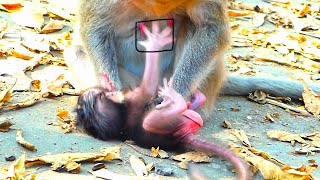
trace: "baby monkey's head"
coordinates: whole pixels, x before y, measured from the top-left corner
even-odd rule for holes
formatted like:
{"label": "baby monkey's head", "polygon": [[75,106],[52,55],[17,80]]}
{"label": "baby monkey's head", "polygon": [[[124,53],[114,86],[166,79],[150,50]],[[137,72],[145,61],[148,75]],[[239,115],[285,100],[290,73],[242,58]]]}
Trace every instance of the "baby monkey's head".
{"label": "baby monkey's head", "polygon": [[79,98],[77,104],[76,112],[77,116],[77,126],[82,128],[89,134],[96,138],[104,140],[118,138],[121,136],[121,132],[125,122],[126,117],[126,108],[124,102],[124,97],[122,92],[111,92],[104,88],[100,87],[96,87],[88,90],[83,93]]}

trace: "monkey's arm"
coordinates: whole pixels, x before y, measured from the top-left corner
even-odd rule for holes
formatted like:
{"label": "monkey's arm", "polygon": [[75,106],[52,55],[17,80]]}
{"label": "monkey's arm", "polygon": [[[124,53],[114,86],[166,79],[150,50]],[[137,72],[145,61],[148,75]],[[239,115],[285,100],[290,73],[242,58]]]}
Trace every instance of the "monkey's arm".
{"label": "monkey's arm", "polygon": [[179,61],[173,76],[174,78],[174,86],[178,92],[184,96],[190,96],[189,91],[193,91],[210,73],[214,73],[217,62],[215,60],[221,56],[229,43],[229,31],[228,20],[226,12],[225,1],[209,1],[199,2],[198,3],[188,8],[187,12],[191,20],[195,27],[195,31],[193,35],[188,35],[183,55]]}
{"label": "monkey's arm", "polygon": [[[159,62],[158,64],[160,54],[159,53],[151,52],[152,53],[148,52],[146,54],[146,60],[143,78],[140,87],[143,91],[149,95],[153,96],[157,94],[156,93],[158,86]],[[166,45],[170,43],[172,39],[170,36],[171,28],[167,28],[160,32],[159,25],[160,24],[156,21],[155,20],[152,24],[152,32],[150,32],[148,28],[142,24],[141,23],[141,28],[147,36],[147,40],[139,43],[140,44],[145,47],[146,51],[159,51]]]}
{"label": "monkey's arm", "polygon": [[[117,63],[117,58],[115,46],[115,34],[113,30],[113,27],[110,21],[109,13],[101,13],[97,16],[97,12],[106,12],[105,8],[109,8],[112,6],[110,4],[98,5],[93,1],[82,1],[80,5],[81,10],[79,15],[80,19],[80,33],[91,61],[93,62],[96,73],[96,77],[100,77],[100,73],[107,73],[109,78],[111,82],[114,86],[117,91],[121,90],[122,88],[118,72]],[[109,2],[103,1],[104,4]]]}

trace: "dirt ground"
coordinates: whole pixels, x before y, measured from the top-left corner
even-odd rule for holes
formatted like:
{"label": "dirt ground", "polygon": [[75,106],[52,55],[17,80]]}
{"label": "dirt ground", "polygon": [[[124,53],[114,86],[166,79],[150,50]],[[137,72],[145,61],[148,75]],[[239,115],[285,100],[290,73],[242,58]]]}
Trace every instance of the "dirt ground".
{"label": "dirt ground", "polygon": [[[183,170],[178,167],[178,162],[171,159],[164,159],[147,157],[121,142],[107,142],[98,140],[79,132],[64,133],[62,129],[58,126],[52,125],[58,121],[56,114],[58,109],[65,109],[72,112],[77,100],[77,96],[64,95],[59,97],[46,98],[30,107],[7,111],[0,111],[0,118],[5,117],[11,117],[14,124],[11,131],[4,133],[0,133],[0,167],[7,167],[12,163],[5,160],[5,157],[14,156],[18,158],[22,153],[26,153],[27,157],[34,157],[49,154],[56,154],[70,152],[99,152],[99,148],[121,145],[121,154],[125,161],[115,161],[105,162],[108,170],[121,174],[130,175],[135,175],[128,161],[129,154],[133,154],[137,156],[143,157],[146,162],[152,162],[172,168],[173,172],[172,177],[183,178],[187,179],[187,171]],[[263,151],[280,161],[290,166],[297,167],[310,164],[310,160],[314,160],[315,164],[320,164],[320,157],[319,152],[314,154],[295,154],[294,151],[302,145],[298,143],[292,145],[288,142],[283,142],[269,138],[266,133],[271,130],[285,130],[295,134],[319,132],[320,126],[320,119],[315,117],[293,116],[287,111],[279,107],[273,105],[267,104],[262,105],[251,101],[246,97],[239,97],[221,96],[217,102],[213,115],[210,120],[205,122],[198,135],[210,141],[217,141],[222,144],[226,145],[236,139],[227,129],[222,127],[223,122],[226,120],[230,122],[233,129],[240,129],[245,131],[253,148]],[[258,72],[272,74],[281,78],[293,75],[297,76],[312,75],[317,73],[306,72],[300,69],[293,69],[289,67],[270,62],[252,63],[253,69]],[[218,158],[213,157],[211,163],[199,163],[199,167],[204,174],[215,179],[233,177],[234,173],[231,170],[231,165],[227,162]],[[27,81],[51,72],[56,71],[63,72],[68,71],[66,67],[54,67],[48,66],[40,66],[26,73]],[[27,150],[19,145],[16,141],[16,129],[22,129],[24,138],[36,146],[37,151],[33,152]],[[81,168],[80,175],[86,175],[82,177],[75,175],[61,177],[58,179],[77,179],[81,178],[85,179],[94,178],[87,171],[91,169],[94,163],[81,163]],[[225,56],[232,54],[243,55],[253,55],[261,53],[259,50],[248,47],[230,49]],[[48,173],[50,165],[38,165],[27,169],[33,173]],[[1,74],[10,71],[8,67],[9,59],[0,59],[0,70]],[[275,122],[266,121],[265,117],[267,113],[279,113],[281,117],[275,118]],[[257,0],[248,0],[244,1],[265,6],[265,2]],[[58,176],[43,175],[38,179],[57,179]],[[0,12],[0,17],[6,19],[11,22],[10,18],[6,12]],[[255,180],[264,179],[259,170],[254,177]],[[319,167],[313,174],[314,177],[320,177]],[[301,102],[288,103],[293,106],[298,106],[303,105]],[[266,27],[275,28],[270,23],[266,22]],[[149,153],[149,149],[141,149],[144,153]],[[20,79],[21,84],[26,84],[24,79]],[[171,155],[178,154],[177,152],[167,152]],[[24,96],[26,93],[20,91],[20,96]],[[71,26],[67,26],[63,31],[67,31]],[[250,26],[250,21],[245,22]],[[240,111],[235,111],[231,109],[237,109]],[[241,145],[237,141],[236,144]]]}

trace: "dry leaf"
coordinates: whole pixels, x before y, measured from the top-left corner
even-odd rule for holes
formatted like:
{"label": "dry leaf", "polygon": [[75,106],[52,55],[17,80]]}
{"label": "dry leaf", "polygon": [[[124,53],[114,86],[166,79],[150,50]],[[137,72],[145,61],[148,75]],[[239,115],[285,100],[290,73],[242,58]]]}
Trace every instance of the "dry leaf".
{"label": "dry leaf", "polygon": [[232,10],[228,10],[228,16],[231,17],[238,17],[249,16],[251,13],[248,11],[240,11]]}
{"label": "dry leaf", "polygon": [[292,145],[294,145],[295,141],[299,142],[303,144],[308,144],[308,142],[301,138],[299,135],[290,133],[290,132],[278,130],[270,130],[272,131],[268,131],[267,135],[269,138],[273,138],[277,139],[281,141],[284,141],[291,142]]}
{"label": "dry leaf", "polygon": [[50,155],[33,158],[27,159],[25,162],[26,166],[29,166],[43,164],[52,164],[51,169],[53,170],[57,170],[61,168],[67,170],[67,171],[71,171],[71,169],[66,169],[68,168],[72,168],[72,170],[74,166],[69,167],[65,166],[69,163],[74,162],[90,161],[89,162],[103,161],[114,160],[114,158],[118,159],[118,156],[111,153],[63,153],[65,154]]}
{"label": "dry leaf", "polygon": [[318,147],[316,147],[311,145],[307,145],[300,148],[296,149],[295,150],[294,152],[297,154],[304,154],[309,155],[309,154],[313,155],[317,152],[320,153],[320,148]]}
{"label": "dry leaf", "polygon": [[30,90],[34,92],[40,92],[41,90],[41,81],[39,80],[33,80],[30,85]]}
{"label": "dry leaf", "polygon": [[265,21],[266,14],[260,13],[255,13],[253,16],[253,17],[252,21],[254,26],[257,27],[259,27],[263,25]]}
{"label": "dry leaf", "polygon": [[242,143],[244,145],[248,147],[251,147],[251,145],[245,132],[246,131],[241,130],[231,129],[230,132],[232,134],[238,138]]}
{"label": "dry leaf", "polygon": [[11,118],[0,118],[0,132],[7,132],[9,131],[11,126],[15,124],[11,123],[9,119],[13,119]]}
{"label": "dry leaf", "polygon": [[65,169],[67,169],[67,171],[77,174],[75,173],[79,173],[80,169],[80,167],[81,165],[75,162],[69,162],[65,164]]}
{"label": "dry leaf", "polygon": [[148,175],[147,169],[145,164],[141,159],[136,157],[137,156],[131,155],[130,154],[129,162],[130,160],[130,164],[132,168],[137,176],[141,176]]}
{"label": "dry leaf", "polygon": [[24,99],[20,102],[13,104],[9,104],[6,106],[3,107],[5,108],[22,108],[31,106],[38,102],[41,98],[41,94],[37,93],[33,93],[31,96]]}
{"label": "dry leaf", "polygon": [[75,20],[74,16],[71,15],[67,12],[60,8],[52,6],[49,6],[47,9],[47,10],[49,14],[49,16],[57,18],[57,17],[63,19],[68,20],[72,22],[75,22]]}
{"label": "dry leaf", "polygon": [[11,3],[7,2],[9,3],[1,3],[0,6],[0,10],[3,10],[8,12],[12,12],[19,11],[23,6],[19,3]]}
{"label": "dry leaf", "polygon": [[39,53],[44,52],[50,52],[49,46],[50,46],[49,44],[45,42],[36,41],[32,40],[34,41],[28,40],[30,41],[23,41],[21,44],[29,50],[33,52]]}
{"label": "dry leaf", "polygon": [[31,151],[35,151],[37,150],[34,145],[29,142],[25,141],[23,137],[22,136],[22,131],[20,128],[18,131],[17,129],[16,137],[16,141],[21,145],[27,149]]}
{"label": "dry leaf", "polygon": [[172,160],[173,159],[177,161],[191,161],[199,163],[202,162],[211,162],[211,159],[206,153],[193,151],[194,152],[189,152],[174,156],[172,156]]}
{"label": "dry leaf", "polygon": [[[164,179],[168,179],[168,177],[164,178],[151,176],[147,177],[135,176],[128,176],[115,173],[110,171],[106,169],[99,169],[101,170],[93,171],[88,171],[94,176],[98,178],[108,179],[113,180],[151,180]],[[170,177],[169,179],[171,179]]]}
{"label": "dry leaf", "polygon": [[163,159],[169,158],[169,156],[167,152],[163,150],[160,149],[158,153],[158,156]]}
{"label": "dry leaf", "polygon": [[7,30],[9,26],[9,23],[4,19],[0,19],[0,38],[1,40],[4,34]]}
{"label": "dry leaf", "polygon": [[8,169],[6,174],[5,177],[2,178],[6,179],[24,179],[22,178],[26,175],[25,164],[25,154],[23,154],[13,163],[12,163]]}
{"label": "dry leaf", "polygon": [[146,165],[147,172],[150,172],[153,168],[154,170],[155,164],[154,163],[150,163]]}
{"label": "dry leaf", "polygon": [[76,121],[75,116],[73,114],[66,110],[62,110],[58,109],[57,112],[57,116],[59,119],[59,124],[58,122],[59,127],[61,127],[64,131],[64,133],[68,133],[74,130],[75,128],[76,130],[76,125],[75,127]]}
{"label": "dry leaf", "polygon": [[38,7],[28,6],[26,7],[21,8],[21,11],[13,13],[12,14],[12,19],[16,24],[27,27],[35,28],[39,28],[43,25],[44,21],[44,19],[42,11]]}
{"label": "dry leaf", "polygon": [[182,169],[187,170],[188,168],[188,161],[182,161],[178,163],[178,166]]}
{"label": "dry leaf", "polygon": [[304,90],[304,92],[302,94],[303,100],[305,104],[305,108],[311,113],[316,116],[319,115],[320,115],[320,94],[315,94],[307,85],[303,80]]}
{"label": "dry leaf", "polygon": [[223,123],[222,127],[229,129],[232,129],[232,126],[230,122],[225,119]]}
{"label": "dry leaf", "polygon": [[156,148],[152,147],[151,150],[151,156],[153,157],[157,157],[159,153],[159,146]]}
{"label": "dry leaf", "polygon": [[67,79],[66,79],[64,74],[60,74],[56,79],[49,83],[46,87],[42,89],[42,97],[47,97],[51,95],[56,96],[58,96],[63,94],[63,87],[66,83],[67,85]]}
{"label": "dry leaf", "polygon": [[41,30],[40,33],[45,34],[59,31],[59,30],[63,29],[64,25],[63,22],[51,19],[50,19],[49,23],[44,26]]}
{"label": "dry leaf", "polygon": [[265,117],[266,120],[273,122],[275,122],[274,118],[272,117],[270,113],[267,113]]}
{"label": "dry leaf", "polygon": [[12,50],[12,54],[14,57],[26,60],[29,60],[33,58],[34,56],[35,58],[35,54],[34,54],[28,50],[28,49],[20,45],[15,46]]}

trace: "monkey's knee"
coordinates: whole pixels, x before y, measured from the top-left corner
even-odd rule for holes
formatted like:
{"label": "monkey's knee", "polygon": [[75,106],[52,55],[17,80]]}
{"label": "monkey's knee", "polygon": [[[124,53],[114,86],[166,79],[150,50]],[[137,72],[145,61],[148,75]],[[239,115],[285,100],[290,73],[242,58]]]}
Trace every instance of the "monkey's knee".
{"label": "monkey's knee", "polygon": [[78,46],[73,46],[66,49],[64,53],[64,56],[65,62],[69,69],[69,73],[68,76],[71,83],[74,88],[78,90],[85,90],[94,86],[98,85],[98,80],[96,76],[95,69],[92,63],[84,50],[84,47],[80,45],[76,45]]}

